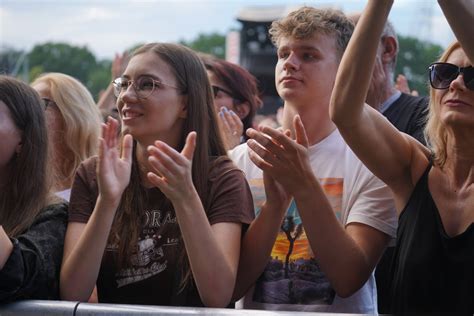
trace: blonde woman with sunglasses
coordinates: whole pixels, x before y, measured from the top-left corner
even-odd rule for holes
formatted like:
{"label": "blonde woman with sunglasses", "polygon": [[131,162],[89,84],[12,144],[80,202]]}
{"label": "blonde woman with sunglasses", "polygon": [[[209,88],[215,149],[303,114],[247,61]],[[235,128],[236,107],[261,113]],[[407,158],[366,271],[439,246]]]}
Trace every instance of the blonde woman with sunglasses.
{"label": "blonde woman with sunglasses", "polygon": [[431,88],[428,120],[425,132],[430,148],[425,147],[410,136],[399,132],[375,110],[363,103],[368,89],[378,44],[373,38],[379,38],[393,1],[387,0],[370,0],[358,24],[341,63],[331,101],[331,115],[346,141],[368,168],[392,189],[399,216],[399,225],[391,275],[391,313],[429,313],[472,314],[474,309],[474,163],[474,70],[472,66],[474,59],[474,30],[471,26],[474,19],[474,7],[471,0],[438,0],[459,41],[448,47],[438,62],[429,67]]}

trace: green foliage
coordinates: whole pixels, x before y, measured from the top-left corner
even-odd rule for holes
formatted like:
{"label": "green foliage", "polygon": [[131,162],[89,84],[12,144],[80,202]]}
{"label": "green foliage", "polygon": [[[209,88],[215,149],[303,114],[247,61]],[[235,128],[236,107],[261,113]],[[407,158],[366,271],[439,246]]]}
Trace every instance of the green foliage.
{"label": "green foliage", "polygon": [[34,46],[28,57],[29,57],[30,68],[41,65],[46,72],[61,72],[73,76],[82,82],[86,84],[90,71],[96,68],[97,64],[95,57],[86,47],[79,47],[70,45],[66,43],[45,43]]}
{"label": "green foliage", "polygon": [[199,34],[197,38],[191,41],[187,42],[183,40],[180,40],[180,44],[184,45],[196,51],[204,53],[211,54],[219,58],[224,59],[225,57],[225,43],[226,39],[225,35],[220,34],[215,32],[210,34]]}
{"label": "green foliage", "polygon": [[412,37],[399,36],[399,48],[400,46],[395,74],[404,74],[407,78],[409,82],[409,86],[411,90],[417,90],[422,95],[428,95],[428,66],[433,62],[437,60],[443,51],[443,48],[439,45],[420,40]]}
{"label": "green foliage", "polygon": [[49,42],[34,46],[32,50],[28,53],[30,72],[30,80],[32,81],[40,74],[46,72],[61,72],[72,76],[82,82],[90,91],[97,101],[99,91],[106,88],[110,81],[110,61],[98,62],[92,52],[86,47],[81,47],[75,46],[65,43],[57,43]]}
{"label": "green foliage", "polygon": [[97,63],[96,68],[91,71],[88,76],[88,80],[87,80],[86,84],[94,98],[97,100],[99,99],[99,96],[102,91],[105,90],[112,80],[111,75],[111,60],[105,60]]}
{"label": "green foliage", "polygon": [[[111,80],[111,60],[98,61],[92,52],[86,47],[79,47],[64,43],[55,43],[50,42],[37,45],[27,54],[22,67],[19,62],[25,52],[8,47],[3,47],[0,51],[0,72],[5,73],[11,73],[16,66],[19,73],[23,69],[29,69],[30,82],[34,79],[43,72],[60,72],[68,74],[76,78],[85,84],[97,100],[100,91],[106,88]],[[409,37],[399,36],[400,51],[395,74],[405,74],[409,82],[410,89],[418,90],[422,95],[427,95],[427,68],[429,64],[437,60],[443,50],[441,46]],[[225,58],[225,36],[216,32],[208,34],[199,34],[197,38],[187,42],[183,40],[180,43],[200,52],[211,54],[221,58]],[[129,49],[134,49],[142,45],[137,44]]]}

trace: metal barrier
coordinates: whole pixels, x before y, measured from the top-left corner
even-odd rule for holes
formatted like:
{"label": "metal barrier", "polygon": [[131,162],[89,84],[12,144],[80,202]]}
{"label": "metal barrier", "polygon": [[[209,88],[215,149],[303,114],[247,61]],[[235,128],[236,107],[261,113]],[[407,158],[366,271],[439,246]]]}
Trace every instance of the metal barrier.
{"label": "metal barrier", "polygon": [[16,316],[20,315],[25,316],[33,315],[64,316],[74,316],[76,309],[80,302],[58,301],[34,300],[26,300],[7,304],[0,305],[0,316]]}
{"label": "metal barrier", "polygon": [[[274,316],[317,315],[320,313],[292,312],[230,309],[206,308],[176,307],[162,306],[134,305],[108,304],[96,304],[62,301],[25,300],[7,304],[0,305],[0,316],[34,315],[63,316],[109,315],[117,316],[126,315],[138,316],[155,315],[166,316],[185,315],[190,315],[243,316]],[[352,314],[333,314],[323,313],[327,316],[332,315],[340,315],[349,316]]]}

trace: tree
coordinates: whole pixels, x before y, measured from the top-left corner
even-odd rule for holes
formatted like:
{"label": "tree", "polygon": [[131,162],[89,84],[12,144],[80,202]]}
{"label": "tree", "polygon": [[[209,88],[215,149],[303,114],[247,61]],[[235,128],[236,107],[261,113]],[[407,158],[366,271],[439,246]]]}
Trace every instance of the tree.
{"label": "tree", "polygon": [[283,230],[289,242],[289,248],[286,256],[285,263],[285,278],[289,278],[289,262],[291,255],[293,251],[295,241],[300,237],[303,231],[303,227],[302,223],[295,225],[294,218],[291,214],[290,216],[287,216],[287,221],[281,225],[281,230]]}
{"label": "tree", "polygon": [[100,90],[105,89],[110,82],[110,68],[111,62],[108,60],[98,62],[93,54],[86,46],[82,47],[75,46],[65,43],[58,43],[48,42],[34,46],[30,53],[28,54],[30,70],[30,80],[34,80],[40,74],[46,72],[59,72],[70,75],[83,83],[97,100]]}
{"label": "tree", "polygon": [[428,95],[428,67],[432,62],[436,61],[444,49],[439,45],[424,41],[412,37],[398,36],[399,41],[400,51],[398,55],[398,59],[395,74],[403,74],[408,78],[410,89],[418,91],[421,95]]}
{"label": "tree", "polygon": [[44,72],[59,72],[71,75],[85,84],[86,84],[90,72],[98,66],[94,55],[89,50],[87,47],[79,47],[70,45],[66,43],[50,43],[39,44],[33,47],[33,48],[29,54],[29,59],[30,67],[41,66]]}
{"label": "tree", "polygon": [[90,70],[86,84],[91,93],[97,101],[99,99],[99,95],[102,91],[106,89],[113,79],[111,76],[111,61],[109,60],[98,61],[96,67]]}
{"label": "tree", "polygon": [[225,57],[225,42],[226,40],[225,35],[220,34],[215,32],[215,33],[206,34],[200,33],[197,38],[188,42],[183,40],[179,40],[180,44],[184,45],[196,51],[204,53],[211,54],[219,58],[224,59]]}
{"label": "tree", "polygon": [[0,73],[5,74],[11,74],[15,71],[19,71],[21,61],[25,52],[13,48],[8,46],[5,46],[0,48]]}

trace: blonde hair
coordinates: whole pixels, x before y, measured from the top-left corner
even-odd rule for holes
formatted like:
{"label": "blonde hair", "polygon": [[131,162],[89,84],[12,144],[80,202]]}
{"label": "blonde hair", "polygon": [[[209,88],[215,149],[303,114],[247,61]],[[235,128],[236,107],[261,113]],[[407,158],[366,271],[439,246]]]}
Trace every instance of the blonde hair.
{"label": "blonde hair", "polygon": [[100,135],[100,128],[102,120],[101,114],[90,93],[84,85],[76,79],[68,75],[60,73],[46,73],[37,78],[31,85],[45,83],[49,88],[50,94],[53,100],[56,104],[64,121],[63,143],[67,151],[73,154],[60,167],[60,175],[64,176],[72,181],[76,170],[80,163],[89,157],[97,154],[98,148],[98,139]]}
{"label": "blonde hair", "polygon": [[354,29],[354,24],[342,11],[331,9],[320,9],[304,6],[299,9],[290,13],[285,17],[277,21],[272,22],[269,32],[273,44],[278,47],[281,37],[289,37],[297,39],[307,39],[318,33],[334,36],[340,59],[347,46]]}
{"label": "blonde hair", "polygon": [[[427,121],[424,132],[426,138],[433,155],[433,163],[439,167],[443,167],[446,161],[447,155],[447,133],[444,125],[440,117],[440,108],[439,104],[436,104],[435,95],[435,90],[430,86],[430,92],[429,111],[427,117]],[[446,62],[449,57],[452,53],[454,51],[461,48],[460,42],[454,41],[444,52],[438,62]]]}

